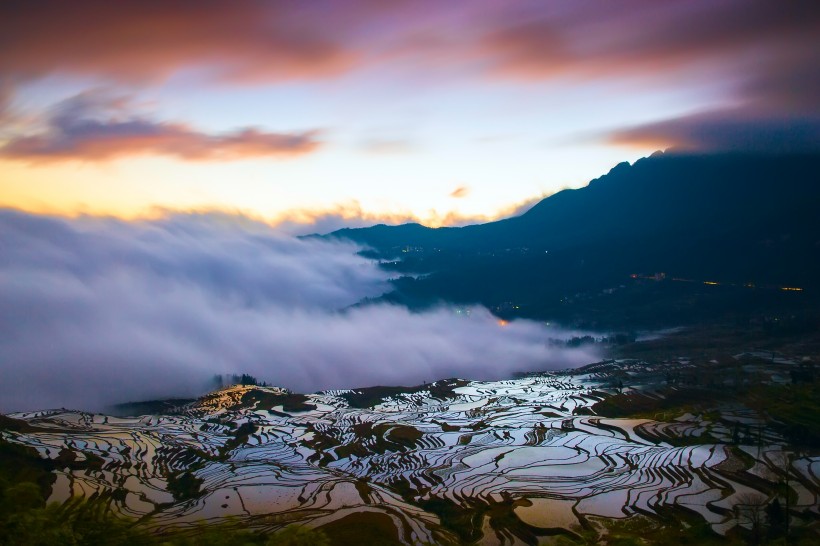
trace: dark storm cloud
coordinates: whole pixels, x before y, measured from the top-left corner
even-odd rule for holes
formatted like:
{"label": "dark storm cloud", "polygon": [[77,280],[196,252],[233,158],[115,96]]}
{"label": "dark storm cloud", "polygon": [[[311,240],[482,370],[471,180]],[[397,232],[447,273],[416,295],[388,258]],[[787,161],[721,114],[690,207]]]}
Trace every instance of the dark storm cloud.
{"label": "dark storm cloud", "polygon": [[760,65],[742,78],[734,105],[713,109],[684,116],[616,130],[605,136],[608,141],[624,145],[649,145],[659,148],[672,148],[705,152],[720,151],[742,151],[778,153],[820,152],[820,77],[818,73],[820,53],[816,50],[794,52]]}
{"label": "dark storm cloud", "polygon": [[642,145],[660,148],[671,148],[682,151],[711,152],[737,151],[767,153],[796,153],[820,151],[820,117],[776,115],[766,116],[746,110],[718,110],[619,130],[609,135],[609,142],[626,145]]}
{"label": "dark storm cloud", "polygon": [[413,384],[450,376],[477,378],[503,377],[513,371],[573,366],[595,358],[584,352],[549,349],[545,339],[561,335],[524,320],[501,327],[486,310],[474,309],[469,317],[443,308],[422,314],[391,306],[347,307],[363,298],[377,296],[389,288],[384,274],[371,262],[357,256],[352,245],[280,237],[268,226],[240,217],[221,215],[176,215],[153,221],[131,222],[88,217],[72,220],[1,210],[0,215],[0,410],[9,411],[61,406],[95,410],[122,401],[200,394],[213,373],[246,373],[301,391],[380,384]]}
{"label": "dark storm cloud", "polygon": [[81,94],[57,104],[45,119],[45,127],[31,133],[14,136],[0,147],[0,157],[38,163],[66,160],[103,161],[128,156],[148,154],[167,155],[190,161],[234,160],[252,157],[291,157],[310,153],[320,148],[316,130],[297,133],[272,133],[253,128],[244,128],[232,132],[217,134],[204,133],[181,123],[159,121],[135,115],[129,111],[132,107],[128,98],[113,97],[103,92],[90,91]]}
{"label": "dark storm cloud", "polygon": [[[767,2],[745,2],[723,17],[692,23],[691,39],[703,42],[692,45],[692,58],[700,58],[702,63],[711,59],[717,68],[710,71],[710,77],[732,82],[732,93],[727,106],[613,131],[606,139],[612,142],[627,145],[649,145],[699,151],[741,151],[783,153],[818,151],[820,147],[820,103],[817,98],[820,94],[820,51],[816,46],[816,36],[820,34],[820,4],[813,2],[797,2],[782,4]],[[666,39],[673,43],[679,40],[671,38],[677,33],[685,37],[681,30],[670,30]],[[681,29],[688,26],[681,20]]]}

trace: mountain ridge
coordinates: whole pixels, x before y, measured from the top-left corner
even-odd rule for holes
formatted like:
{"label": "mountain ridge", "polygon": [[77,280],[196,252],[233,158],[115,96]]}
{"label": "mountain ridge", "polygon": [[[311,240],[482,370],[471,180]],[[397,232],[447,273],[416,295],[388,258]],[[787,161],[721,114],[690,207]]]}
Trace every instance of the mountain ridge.
{"label": "mountain ridge", "polygon": [[646,276],[662,274],[681,279],[743,285],[802,288],[807,292],[817,292],[820,275],[820,185],[815,181],[820,170],[820,154],[779,155],[771,154],[724,154],[696,155],[666,152],[638,160],[633,164],[621,163],[580,189],[564,190],[546,198],[520,216],[473,226],[432,228],[414,224],[338,230],[325,237],[350,239],[371,249],[366,254],[387,262],[385,266],[404,276],[395,282],[396,292],[389,299],[406,302],[456,301],[480,303],[494,309],[508,302],[523,304],[538,318],[555,317],[550,310],[569,295],[611,289],[633,275]]}

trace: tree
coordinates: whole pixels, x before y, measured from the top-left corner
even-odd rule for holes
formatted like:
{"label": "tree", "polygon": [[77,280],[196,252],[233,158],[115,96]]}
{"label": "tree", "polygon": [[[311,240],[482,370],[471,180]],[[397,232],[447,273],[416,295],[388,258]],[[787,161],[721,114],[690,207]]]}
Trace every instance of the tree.
{"label": "tree", "polygon": [[769,535],[772,539],[784,535],[787,528],[787,515],[780,503],[778,498],[775,498],[766,508],[766,514],[769,527]]}
{"label": "tree", "polygon": [[735,516],[739,526],[748,527],[751,533],[752,544],[757,544],[761,541],[766,508],[767,502],[767,498],[762,494],[754,492],[739,494],[734,508]]}
{"label": "tree", "polygon": [[784,533],[788,538],[790,523],[790,511],[791,489],[789,484],[790,478],[790,469],[792,461],[792,454],[785,451],[780,451],[772,453],[768,453],[767,457],[769,461],[769,469],[771,473],[771,481],[777,482],[778,488],[778,494],[784,495],[785,505],[785,509],[783,512],[783,529]]}

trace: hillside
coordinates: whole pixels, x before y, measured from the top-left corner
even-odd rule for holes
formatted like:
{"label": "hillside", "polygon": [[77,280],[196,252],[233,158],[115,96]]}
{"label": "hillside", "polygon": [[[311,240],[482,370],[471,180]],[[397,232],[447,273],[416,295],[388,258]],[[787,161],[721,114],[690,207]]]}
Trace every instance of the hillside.
{"label": "hillside", "polygon": [[[607,321],[606,315],[628,303],[634,325],[701,320],[701,311],[750,315],[812,310],[820,277],[820,186],[817,182],[820,155],[686,155],[657,153],[630,166],[623,162],[582,189],[562,191],[541,201],[522,216],[475,226],[431,229],[415,224],[339,230],[328,236],[354,240],[373,249],[372,254],[400,274],[423,275],[418,280],[405,276],[395,283],[396,292],[388,298],[418,306],[440,300],[481,303],[502,314],[571,320],[575,322]],[[650,277],[664,282],[643,282]],[[803,291],[784,291],[785,286]]]}

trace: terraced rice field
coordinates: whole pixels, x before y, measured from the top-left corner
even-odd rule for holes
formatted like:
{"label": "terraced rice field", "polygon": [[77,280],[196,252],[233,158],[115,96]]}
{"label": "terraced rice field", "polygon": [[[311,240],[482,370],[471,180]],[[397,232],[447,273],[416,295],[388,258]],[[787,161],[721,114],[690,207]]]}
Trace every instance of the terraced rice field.
{"label": "terraced rice field", "polygon": [[446,381],[390,394],[371,407],[356,407],[363,396],[374,397],[374,392],[336,391],[300,396],[274,388],[234,387],[218,391],[172,414],[124,418],[60,410],[10,415],[29,424],[24,431],[1,431],[3,439],[36,448],[41,456],[60,461],[50,500],[62,502],[75,495],[102,495],[118,511],[159,529],[233,517],[255,528],[272,531],[295,521],[313,527],[374,525],[401,543],[534,544],[542,537],[595,528],[603,518],[626,518],[635,514],[701,518],[720,534],[740,523],[733,508],[751,492],[771,499],[777,481],[787,470],[794,503],[791,512],[817,519],[820,457],[784,456],[782,438],[764,427],[754,445],[734,444],[731,423],[757,424],[743,408],[723,407],[718,420],[702,415],[683,415],[673,422],[597,417],[589,408],[606,395],[592,378],[545,375],[495,382]]}

